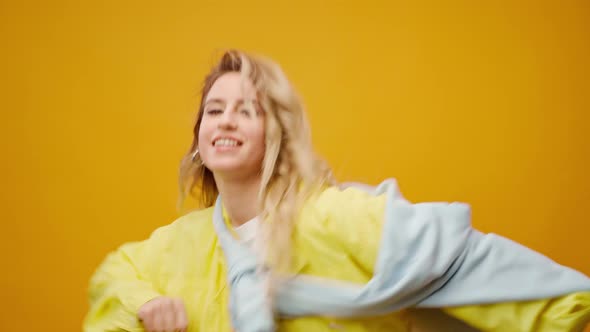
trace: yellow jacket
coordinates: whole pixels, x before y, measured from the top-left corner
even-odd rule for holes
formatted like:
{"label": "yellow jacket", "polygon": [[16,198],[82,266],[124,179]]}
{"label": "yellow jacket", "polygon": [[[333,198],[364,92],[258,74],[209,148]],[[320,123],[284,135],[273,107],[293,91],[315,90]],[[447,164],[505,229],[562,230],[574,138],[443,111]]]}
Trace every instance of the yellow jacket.
{"label": "yellow jacket", "polygon": [[[106,258],[91,279],[89,290],[90,309],[84,322],[84,330],[88,332],[109,331],[143,331],[137,317],[139,307],[152,298],[163,295],[183,298],[189,319],[189,331],[231,331],[228,307],[228,292],[223,255],[212,224],[212,207],[187,214],[169,225],[159,228],[145,241],[125,244]],[[342,191],[329,187],[303,208],[294,233],[295,272],[361,283],[366,283],[371,277],[379,246],[385,200],[383,196],[375,197],[356,189]],[[590,320],[590,292],[572,294],[558,298],[524,302],[492,304],[441,309],[447,314],[483,331],[574,331],[583,329],[584,324]],[[414,309],[368,319],[333,319],[326,317],[307,317],[280,321],[280,331],[384,331],[445,331],[453,328],[436,324],[431,311]]]}

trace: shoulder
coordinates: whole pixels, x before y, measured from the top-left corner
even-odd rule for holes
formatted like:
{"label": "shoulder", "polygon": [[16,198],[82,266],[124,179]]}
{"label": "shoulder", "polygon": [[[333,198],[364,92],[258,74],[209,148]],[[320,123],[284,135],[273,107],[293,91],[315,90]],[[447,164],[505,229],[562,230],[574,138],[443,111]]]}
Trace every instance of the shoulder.
{"label": "shoulder", "polygon": [[179,217],[168,224],[157,228],[146,239],[139,241],[134,241],[125,243],[119,247],[120,250],[127,251],[157,251],[163,248],[168,248],[175,247],[182,244],[182,242],[198,240],[202,238],[210,238],[214,232],[212,223],[213,207],[193,211]]}
{"label": "shoulder", "polygon": [[213,212],[212,207],[200,210],[191,212],[179,217],[169,224],[160,227],[154,230],[148,238],[141,241],[127,242],[120,246],[116,252],[128,257],[133,257],[139,261],[143,260],[148,261],[157,261],[158,257],[162,258],[168,255],[185,251],[194,245],[206,243],[214,241],[215,234],[211,220]]}
{"label": "shoulder", "polygon": [[382,221],[386,200],[384,195],[379,195],[359,187],[349,187],[345,188],[333,186],[321,189],[309,199],[305,202],[298,222],[298,226],[302,231],[314,229],[329,233],[347,231],[348,228],[355,229],[368,222],[380,224]]}
{"label": "shoulder", "polygon": [[342,187],[331,186],[323,189],[316,194],[306,203],[305,208],[309,208],[317,210],[327,215],[335,215],[354,213],[354,214],[363,213],[383,208],[385,201],[385,196],[381,195],[375,194],[364,188],[358,186],[342,188]]}
{"label": "shoulder", "polygon": [[[370,272],[376,260],[384,218],[386,196],[375,191],[367,190],[355,186],[350,188],[334,187],[327,187],[319,191],[307,201],[296,224],[296,233],[298,241],[298,249],[304,252],[313,252],[310,256],[321,256],[325,262],[318,265],[334,264],[337,260],[342,267],[352,264]],[[352,260],[341,258],[344,251]]]}
{"label": "shoulder", "polygon": [[213,232],[212,218],[213,214],[213,207],[193,211],[179,217],[169,224],[158,228],[151,234],[150,239],[174,239],[178,237],[196,234],[200,234]]}

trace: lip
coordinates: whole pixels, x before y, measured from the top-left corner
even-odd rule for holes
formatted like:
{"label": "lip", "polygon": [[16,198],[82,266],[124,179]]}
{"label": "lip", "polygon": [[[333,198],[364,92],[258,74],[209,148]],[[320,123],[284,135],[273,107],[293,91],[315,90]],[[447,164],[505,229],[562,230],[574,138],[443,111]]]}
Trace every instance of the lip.
{"label": "lip", "polygon": [[242,147],[240,146],[213,146],[214,151],[221,153],[226,152],[230,152],[239,150]]}

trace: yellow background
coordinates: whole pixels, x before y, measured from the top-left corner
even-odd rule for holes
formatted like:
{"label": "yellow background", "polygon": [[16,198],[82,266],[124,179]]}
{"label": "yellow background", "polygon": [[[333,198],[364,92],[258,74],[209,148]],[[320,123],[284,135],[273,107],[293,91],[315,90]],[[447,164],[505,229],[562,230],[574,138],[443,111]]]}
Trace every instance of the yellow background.
{"label": "yellow background", "polygon": [[279,61],[306,101],[317,149],[331,163],[340,179],[376,183],[387,177],[395,177],[410,200],[461,200],[472,204],[475,227],[507,236],[590,275],[590,250],[587,200],[590,196],[590,10],[589,1],[340,1],[149,1],[132,3],[125,1],[2,1],[0,5],[2,53],[2,165],[2,269],[1,274],[0,331],[78,331],[86,308],[86,281],[105,254],[123,242],[145,238],[153,229],[174,220],[178,161],[189,146],[201,80],[221,50],[234,47],[265,54]]}

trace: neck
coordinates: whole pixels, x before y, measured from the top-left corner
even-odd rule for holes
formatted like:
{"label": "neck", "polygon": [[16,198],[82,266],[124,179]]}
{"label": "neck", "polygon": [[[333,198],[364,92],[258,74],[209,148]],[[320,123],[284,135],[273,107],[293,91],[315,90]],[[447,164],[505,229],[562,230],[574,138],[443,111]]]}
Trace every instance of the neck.
{"label": "neck", "polygon": [[261,180],[259,176],[236,179],[228,179],[221,176],[215,175],[215,181],[224,206],[227,212],[233,226],[239,226],[254,218],[258,215],[258,198]]}

